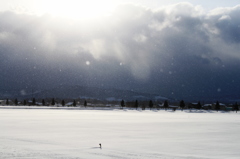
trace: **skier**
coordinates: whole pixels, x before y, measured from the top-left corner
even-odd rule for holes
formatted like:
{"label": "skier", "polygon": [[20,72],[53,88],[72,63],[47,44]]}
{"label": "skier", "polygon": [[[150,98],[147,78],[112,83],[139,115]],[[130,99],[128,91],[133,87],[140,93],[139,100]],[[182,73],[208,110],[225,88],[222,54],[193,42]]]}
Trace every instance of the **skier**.
{"label": "skier", "polygon": [[101,150],[101,147],[102,149],[101,143],[99,145]]}

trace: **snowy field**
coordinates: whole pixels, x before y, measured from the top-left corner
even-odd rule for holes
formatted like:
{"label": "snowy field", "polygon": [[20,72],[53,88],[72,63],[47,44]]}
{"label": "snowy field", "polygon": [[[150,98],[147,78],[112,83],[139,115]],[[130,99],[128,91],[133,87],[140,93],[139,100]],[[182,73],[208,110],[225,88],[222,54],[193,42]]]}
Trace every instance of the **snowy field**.
{"label": "snowy field", "polygon": [[[209,159],[240,159],[240,113],[230,112],[217,112],[195,111],[189,112],[189,110],[181,112],[179,110],[175,112],[162,110],[158,111],[114,110],[84,110],[52,109],[15,109],[7,107],[0,107],[0,159],[83,159],[87,158],[98,159]],[[99,148],[99,143],[102,143],[102,149]]]}

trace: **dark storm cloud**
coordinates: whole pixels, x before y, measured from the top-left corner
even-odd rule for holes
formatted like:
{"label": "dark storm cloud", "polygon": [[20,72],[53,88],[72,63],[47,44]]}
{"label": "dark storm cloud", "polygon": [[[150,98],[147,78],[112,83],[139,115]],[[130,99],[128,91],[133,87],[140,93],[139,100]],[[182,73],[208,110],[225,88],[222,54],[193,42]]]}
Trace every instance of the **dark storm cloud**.
{"label": "dark storm cloud", "polygon": [[[36,82],[40,86],[48,87],[54,85],[70,83],[84,85],[107,86],[120,88],[133,89],[151,92],[158,92],[164,95],[183,98],[188,95],[196,95],[200,94],[211,95],[215,93],[238,93],[239,77],[237,70],[240,66],[239,60],[240,38],[240,21],[238,17],[240,12],[240,6],[228,8],[217,9],[207,13],[200,7],[192,5],[188,3],[181,3],[155,10],[130,4],[121,5],[113,12],[111,16],[91,21],[72,20],[53,17],[49,15],[38,16],[23,14],[16,14],[12,12],[4,12],[0,13],[0,28],[1,82],[1,88],[16,85],[20,87],[29,87]],[[90,65],[86,65],[86,61],[90,61]]]}

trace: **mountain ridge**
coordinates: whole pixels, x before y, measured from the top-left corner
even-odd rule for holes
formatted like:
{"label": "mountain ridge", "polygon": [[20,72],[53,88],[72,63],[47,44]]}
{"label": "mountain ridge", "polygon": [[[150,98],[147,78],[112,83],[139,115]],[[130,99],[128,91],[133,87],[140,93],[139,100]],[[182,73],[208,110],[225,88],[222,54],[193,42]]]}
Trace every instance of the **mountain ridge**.
{"label": "mountain ridge", "polygon": [[77,85],[61,85],[55,88],[40,90],[35,91],[31,90],[22,90],[8,91],[4,93],[2,92],[0,95],[1,98],[10,98],[29,99],[34,98],[38,99],[43,98],[41,99],[48,98],[53,98],[70,99],[85,98],[103,100],[122,100],[122,99],[131,101],[132,100],[167,100],[168,98],[160,96],[161,95],[156,94],[137,92],[130,90],[125,90],[113,88],[106,88],[92,87]]}

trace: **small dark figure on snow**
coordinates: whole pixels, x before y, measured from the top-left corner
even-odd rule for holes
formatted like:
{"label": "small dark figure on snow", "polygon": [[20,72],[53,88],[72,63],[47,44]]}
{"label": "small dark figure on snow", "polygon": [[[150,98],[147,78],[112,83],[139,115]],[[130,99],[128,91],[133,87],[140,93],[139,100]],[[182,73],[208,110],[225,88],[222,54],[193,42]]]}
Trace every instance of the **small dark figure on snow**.
{"label": "small dark figure on snow", "polygon": [[99,145],[101,150],[101,147],[102,149],[101,143]]}

